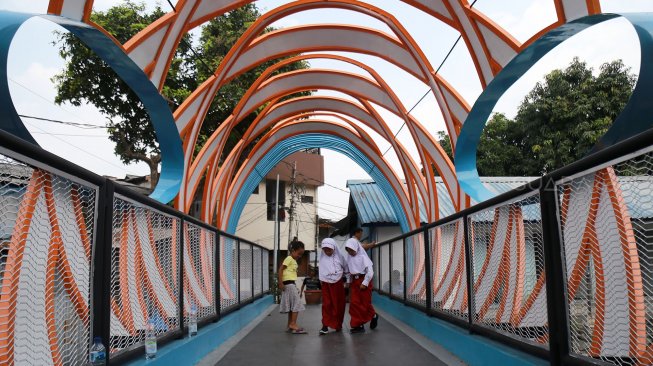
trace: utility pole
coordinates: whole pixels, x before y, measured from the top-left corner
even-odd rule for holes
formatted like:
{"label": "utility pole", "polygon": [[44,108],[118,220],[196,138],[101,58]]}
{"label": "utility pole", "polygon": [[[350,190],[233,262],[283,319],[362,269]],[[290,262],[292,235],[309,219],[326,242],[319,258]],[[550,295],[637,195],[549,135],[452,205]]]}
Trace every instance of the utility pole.
{"label": "utility pole", "polygon": [[[320,230],[319,221],[319,214],[316,214],[315,217],[316,226],[315,237],[315,242],[314,249],[315,253],[314,264],[314,268],[317,268],[318,249],[319,235],[319,228]],[[316,190],[316,197],[317,195],[317,188]]]}
{"label": "utility pole", "polygon": [[293,237],[292,233],[294,217],[296,210],[296,188],[295,184],[296,180],[296,160],[293,163],[291,179],[290,196],[291,194],[290,201],[289,217],[288,234],[288,243],[290,243]]}
{"label": "utility pole", "polygon": [[[274,204],[275,215],[274,234],[273,266],[273,277],[275,281],[278,277],[277,273],[278,259],[278,252],[280,247],[279,226],[279,214],[278,216],[279,208],[279,174],[277,174],[276,183],[276,192]],[[275,288],[275,303],[279,303],[278,299],[276,298],[278,293]],[[278,289],[279,284],[277,284]]]}

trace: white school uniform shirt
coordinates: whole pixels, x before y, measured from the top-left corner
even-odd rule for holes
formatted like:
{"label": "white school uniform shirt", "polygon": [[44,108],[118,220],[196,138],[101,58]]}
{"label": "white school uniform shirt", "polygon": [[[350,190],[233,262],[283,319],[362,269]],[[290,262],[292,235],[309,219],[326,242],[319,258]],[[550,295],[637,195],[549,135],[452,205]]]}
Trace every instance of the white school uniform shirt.
{"label": "white school uniform shirt", "polygon": [[363,285],[368,286],[373,276],[373,265],[359,241],[354,236],[346,241],[345,247],[356,251],[356,255],[352,256],[347,253],[347,265],[351,274],[364,274],[364,279],[362,283]]}
{"label": "white school uniform shirt", "polygon": [[319,261],[319,279],[324,282],[331,283],[335,283],[341,280],[344,275],[349,283],[350,281],[346,261],[340,251],[334,239],[330,238],[326,238],[322,241],[321,248],[329,248],[333,250],[333,254],[330,256],[326,255],[322,249],[321,251]]}

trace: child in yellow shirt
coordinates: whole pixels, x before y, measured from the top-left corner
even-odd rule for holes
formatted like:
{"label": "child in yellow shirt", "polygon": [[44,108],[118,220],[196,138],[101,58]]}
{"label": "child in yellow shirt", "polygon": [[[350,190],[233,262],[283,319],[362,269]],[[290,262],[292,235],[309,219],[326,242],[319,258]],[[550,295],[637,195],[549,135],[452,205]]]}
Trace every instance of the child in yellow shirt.
{"label": "child in yellow shirt", "polygon": [[279,288],[282,292],[280,306],[280,313],[288,313],[288,320],[287,331],[296,334],[306,334],[305,330],[297,325],[298,312],[305,310],[304,306],[301,301],[295,282],[297,278],[297,273],[298,265],[297,260],[303,256],[304,250],[304,244],[298,240],[291,243],[290,251],[290,255],[286,257],[279,269],[278,274],[278,278]]}

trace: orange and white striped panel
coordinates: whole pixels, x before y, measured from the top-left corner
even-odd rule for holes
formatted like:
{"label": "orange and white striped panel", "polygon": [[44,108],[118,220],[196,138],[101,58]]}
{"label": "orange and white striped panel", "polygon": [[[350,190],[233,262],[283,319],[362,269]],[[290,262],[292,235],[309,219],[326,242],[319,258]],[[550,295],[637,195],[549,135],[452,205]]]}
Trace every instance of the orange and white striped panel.
{"label": "orange and white striped panel", "polygon": [[[0,295],[0,362],[4,364],[52,364],[83,363],[86,358],[87,339],[90,335],[90,241],[86,225],[88,212],[82,212],[84,206],[94,207],[95,199],[93,190],[41,170],[33,170],[30,176],[14,177],[14,181],[24,179],[24,192],[16,198],[17,211],[2,280],[2,291]],[[5,199],[3,209],[12,210],[12,204]]]}

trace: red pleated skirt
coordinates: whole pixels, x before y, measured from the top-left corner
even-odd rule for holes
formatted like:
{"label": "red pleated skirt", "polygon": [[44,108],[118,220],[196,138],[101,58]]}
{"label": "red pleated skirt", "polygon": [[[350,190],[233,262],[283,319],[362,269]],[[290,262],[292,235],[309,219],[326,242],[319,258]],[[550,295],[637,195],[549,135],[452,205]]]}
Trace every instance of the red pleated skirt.
{"label": "red pleated skirt", "polygon": [[364,279],[362,276],[360,278],[352,280],[350,287],[350,298],[349,313],[351,318],[350,325],[352,328],[360,326],[371,321],[375,314],[375,310],[372,305],[372,280],[365,290],[361,290],[360,287]]}
{"label": "red pleated skirt", "polygon": [[345,311],[345,294],[344,281],[342,280],[335,283],[321,282],[322,298],[322,325],[337,330],[341,329],[343,323]]}

